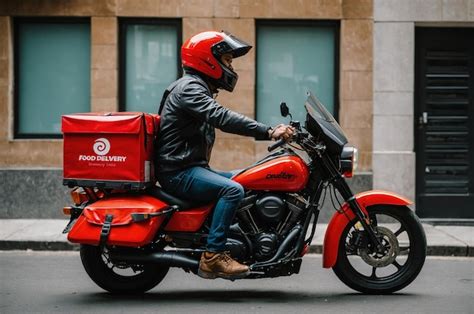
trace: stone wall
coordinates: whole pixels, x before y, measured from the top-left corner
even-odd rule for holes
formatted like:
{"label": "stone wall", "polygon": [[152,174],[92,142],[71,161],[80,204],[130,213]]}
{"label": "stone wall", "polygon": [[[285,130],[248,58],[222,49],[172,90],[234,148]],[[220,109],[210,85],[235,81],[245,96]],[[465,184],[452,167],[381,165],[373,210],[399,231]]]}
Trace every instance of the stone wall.
{"label": "stone wall", "polygon": [[[339,116],[342,127],[346,130],[350,141],[358,147],[360,152],[360,164],[359,171],[370,172],[372,168],[372,142],[373,64],[373,0],[260,0],[142,0],[71,0],[67,1],[47,0],[2,0],[0,4],[0,170],[10,177],[9,168],[26,170],[39,168],[54,172],[62,167],[62,140],[21,140],[13,138],[13,73],[12,22],[14,16],[78,16],[91,17],[91,111],[118,111],[118,17],[131,17],[181,18],[184,39],[200,31],[212,29],[227,29],[255,46],[255,19],[303,19],[340,21],[339,56]],[[218,132],[211,165],[222,170],[241,168],[263,156],[269,143]],[[228,107],[251,117],[255,117],[255,48],[244,58],[236,59],[233,64],[240,77],[236,90],[232,94],[221,92],[217,100]]]}
{"label": "stone wall", "polygon": [[2,201],[0,208],[0,219],[11,218],[65,218],[62,212],[62,208],[71,204],[71,199],[69,195],[69,189],[62,185],[62,169],[27,169],[29,170],[20,169],[0,170],[0,193]]}

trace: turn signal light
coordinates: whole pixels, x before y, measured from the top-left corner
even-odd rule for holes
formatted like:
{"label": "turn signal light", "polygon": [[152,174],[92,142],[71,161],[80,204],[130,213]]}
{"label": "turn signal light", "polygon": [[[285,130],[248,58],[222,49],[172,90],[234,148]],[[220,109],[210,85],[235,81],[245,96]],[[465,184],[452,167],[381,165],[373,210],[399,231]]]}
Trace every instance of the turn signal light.
{"label": "turn signal light", "polygon": [[67,206],[63,208],[63,211],[64,215],[70,216],[72,211],[72,207],[68,206]]}
{"label": "turn signal light", "polygon": [[71,197],[75,205],[80,205],[85,202],[89,200],[87,193],[82,188],[78,187],[72,190],[70,194],[71,194]]}

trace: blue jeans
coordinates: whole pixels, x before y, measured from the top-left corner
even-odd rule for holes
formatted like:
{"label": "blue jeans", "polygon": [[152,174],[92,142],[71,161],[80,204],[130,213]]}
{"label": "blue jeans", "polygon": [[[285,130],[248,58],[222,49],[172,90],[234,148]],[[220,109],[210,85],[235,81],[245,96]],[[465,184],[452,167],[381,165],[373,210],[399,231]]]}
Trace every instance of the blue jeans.
{"label": "blue jeans", "polygon": [[244,189],[240,184],[230,179],[234,173],[217,171],[208,168],[200,167],[192,167],[181,171],[159,175],[158,180],[163,189],[167,192],[180,198],[203,203],[209,203],[217,201],[213,212],[212,221],[207,241],[207,250],[211,252],[224,252],[228,231],[233,219],[236,210],[239,204],[244,197]]}

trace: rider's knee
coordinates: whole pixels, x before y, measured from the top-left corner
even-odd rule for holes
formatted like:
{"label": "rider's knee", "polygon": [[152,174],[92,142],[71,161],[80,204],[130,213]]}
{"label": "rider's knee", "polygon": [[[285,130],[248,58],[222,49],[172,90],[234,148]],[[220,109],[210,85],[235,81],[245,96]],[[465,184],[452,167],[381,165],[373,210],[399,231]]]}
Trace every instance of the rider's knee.
{"label": "rider's knee", "polygon": [[225,195],[234,199],[240,201],[243,199],[245,194],[244,189],[241,185],[235,182],[236,183],[232,182],[234,183],[226,187],[225,191]]}

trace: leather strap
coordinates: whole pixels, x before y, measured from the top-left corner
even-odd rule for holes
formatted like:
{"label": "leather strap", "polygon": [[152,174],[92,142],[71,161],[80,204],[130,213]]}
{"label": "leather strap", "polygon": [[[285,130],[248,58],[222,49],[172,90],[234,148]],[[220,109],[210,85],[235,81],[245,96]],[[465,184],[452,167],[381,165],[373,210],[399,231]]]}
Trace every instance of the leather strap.
{"label": "leather strap", "polygon": [[112,224],[113,216],[112,214],[107,214],[105,218],[105,220],[101,230],[99,245],[101,246],[105,246],[106,243],[109,236]]}

